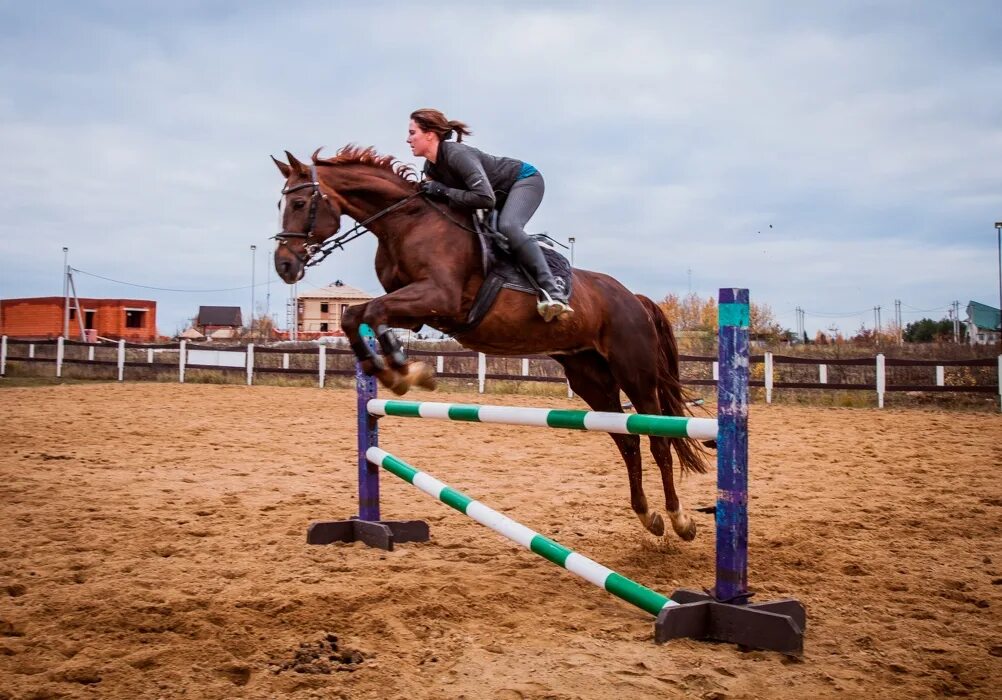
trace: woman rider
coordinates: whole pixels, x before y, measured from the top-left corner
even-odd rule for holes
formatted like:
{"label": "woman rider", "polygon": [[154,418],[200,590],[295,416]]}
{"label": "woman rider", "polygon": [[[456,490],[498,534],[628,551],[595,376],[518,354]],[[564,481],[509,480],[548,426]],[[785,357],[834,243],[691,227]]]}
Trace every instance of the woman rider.
{"label": "woman rider", "polygon": [[[427,158],[423,171],[427,179],[421,185],[421,190],[429,196],[472,208],[499,210],[498,229],[507,239],[514,258],[534,277],[545,298],[537,304],[537,309],[546,321],[574,314],[565,292],[556,284],[539,244],[525,233],[524,227],[539,206],[544,194],[543,176],[530,164],[511,158],[493,156],[462,143],[462,136],[472,134],[467,125],[460,121],[448,120],[441,111],[434,109],[420,109],[411,113],[407,141],[414,156]],[[456,143],[450,140],[454,132],[457,136]]]}

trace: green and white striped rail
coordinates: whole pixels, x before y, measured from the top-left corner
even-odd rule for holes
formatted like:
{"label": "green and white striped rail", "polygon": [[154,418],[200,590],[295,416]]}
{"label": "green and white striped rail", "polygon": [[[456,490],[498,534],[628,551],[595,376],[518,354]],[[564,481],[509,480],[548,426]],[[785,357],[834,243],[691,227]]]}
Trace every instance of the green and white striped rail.
{"label": "green and white striped rail", "polygon": [[371,447],[365,452],[368,461],[412,484],[422,491],[548,560],[574,573],[623,600],[656,616],[663,608],[679,605],[675,601],[641,585],[582,555],[568,549],[439,481],[432,476],[415,468],[377,447]]}
{"label": "green and white striped rail", "polygon": [[460,404],[372,399],[367,402],[368,413],[379,416],[414,417],[458,421],[572,429],[613,433],[710,440],[716,439],[718,428],[716,419],[589,411]]}

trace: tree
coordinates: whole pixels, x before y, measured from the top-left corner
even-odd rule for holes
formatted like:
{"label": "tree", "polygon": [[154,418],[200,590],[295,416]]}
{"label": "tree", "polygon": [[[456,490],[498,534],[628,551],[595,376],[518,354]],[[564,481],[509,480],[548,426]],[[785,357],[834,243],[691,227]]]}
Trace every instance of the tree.
{"label": "tree", "polygon": [[867,329],[864,325],[861,325],[854,335],[850,336],[850,342],[857,345],[877,345],[878,336],[875,330],[871,329]]}
{"label": "tree", "polygon": [[254,317],[253,322],[253,327],[244,326],[241,330],[242,335],[248,340],[254,340],[258,342],[267,342],[273,339],[275,324],[273,319],[270,314],[262,314]]}
{"label": "tree", "polygon": [[[717,301],[713,297],[703,298],[694,293],[690,293],[683,297],[670,292],[659,304],[676,331],[700,331],[708,333],[716,333],[718,329]],[[751,302],[750,307],[750,332],[753,337],[777,339],[785,338],[790,332],[784,330],[776,320],[771,308],[767,305]]]}
{"label": "tree", "polygon": [[717,315],[716,302],[713,298],[703,299],[694,293],[690,293],[683,297],[670,292],[659,304],[676,331],[694,331],[715,332]]}
{"label": "tree", "polygon": [[777,322],[770,306],[750,302],[750,334],[754,337],[761,339],[769,339],[773,340],[788,339],[796,336],[791,332],[783,329],[781,325]]}
{"label": "tree", "polygon": [[[925,318],[906,325],[903,336],[905,341],[913,343],[930,342],[948,342],[953,340],[953,322],[946,318],[936,321]],[[966,340],[967,327],[961,323],[960,328],[961,341]]]}

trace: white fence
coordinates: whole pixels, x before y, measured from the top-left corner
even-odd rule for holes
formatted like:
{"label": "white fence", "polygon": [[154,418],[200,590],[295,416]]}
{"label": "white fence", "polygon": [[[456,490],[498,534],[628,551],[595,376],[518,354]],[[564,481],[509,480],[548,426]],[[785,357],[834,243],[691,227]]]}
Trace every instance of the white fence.
{"label": "white fence", "polygon": [[[119,382],[124,380],[126,367],[144,365],[163,369],[175,366],[179,382],[184,383],[186,372],[194,369],[245,370],[247,385],[253,384],[256,373],[290,373],[315,376],[318,386],[323,387],[330,374],[354,376],[354,369],[328,367],[328,355],[351,356],[350,350],[321,346],[308,349],[287,349],[253,345],[226,347],[189,347],[186,341],[171,345],[139,346],[120,341],[115,344],[93,345],[59,338],[54,341],[22,341],[3,336],[0,340],[0,376],[6,375],[8,361],[53,362],[55,377],[62,377],[65,364],[115,365]],[[831,389],[875,391],[878,407],[883,408],[888,391],[939,391],[997,393],[1002,410],[1002,357],[968,360],[928,360],[888,359],[882,353],[870,358],[822,359],[782,356],[767,352],[760,356],[752,356],[752,365],[763,364],[762,380],[752,378],[751,386],[764,388],[766,402],[771,403],[776,389]],[[554,362],[543,355],[508,359],[520,360],[520,373],[488,372],[488,356],[470,351],[424,351],[411,349],[410,354],[435,364],[438,374],[444,378],[476,380],[479,392],[484,393],[487,380],[565,382],[563,376],[550,376],[530,373],[530,361]],[[990,366],[996,367],[996,385],[946,384],[946,367],[969,368]],[[935,384],[887,384],[887,366],[934,366]],[[873,384],[830,382],[832,366],[847,365],[873,369]],[[776,381],[777,365],[812,365],[816,367],[817,381]],[[681,356],[683,362],[711,364],[712,379],[683,379],[684,384],[715,385],[719,369],[713,357]],[[476,358],[476,372],[446,372],[445,361],[451,357]],[[313,369],[290,368],[290,355],[307,355],[317,358]],[[255,353],[281,354],[281,366],[262,366],[255,362]],[[66,357],[66,345],[87,347],[87,360]],[[95,359],[95,348],[116,350],[115,361]],[[126,348],[145,352],[145,362],[126,361]],[[55,346],[55,357],[40,357],[36,351],[37,346]],[[176,365],[159,361],[157,355],[177,352]],[[26,350],[13,356],[11,349],[17,345]],[[568,385],[568,397],[573,395]]]}

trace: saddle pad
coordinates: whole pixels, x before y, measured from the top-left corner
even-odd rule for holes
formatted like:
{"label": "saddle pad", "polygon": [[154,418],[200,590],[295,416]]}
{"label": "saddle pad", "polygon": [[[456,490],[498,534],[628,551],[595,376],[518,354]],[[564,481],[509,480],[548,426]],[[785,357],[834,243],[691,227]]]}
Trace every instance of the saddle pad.
{"label": "saddle pad", "polygon": [[[538,295],[537,289],[507,251],[495,244],[496,238],[481,231],[479,235],[483,257],[485,280],[478,291],[463,327],[457,331],[456,335],[472,330],[480,323],[490,310],[500,290],[505,288],[533,295]],[[542,244],[541,249],[555,279],[555,284],[564,289],[569,297],[572,291],[572,271],[569,261],[553,249]]]}

